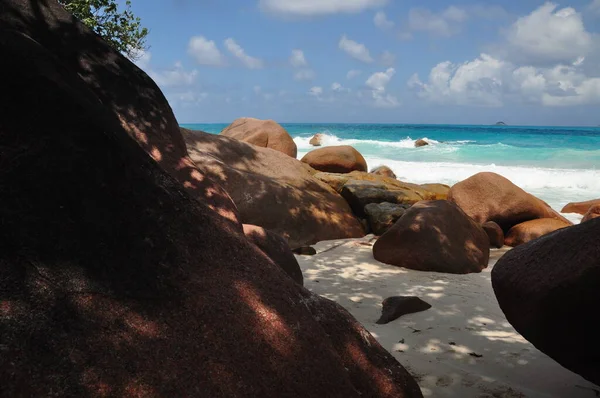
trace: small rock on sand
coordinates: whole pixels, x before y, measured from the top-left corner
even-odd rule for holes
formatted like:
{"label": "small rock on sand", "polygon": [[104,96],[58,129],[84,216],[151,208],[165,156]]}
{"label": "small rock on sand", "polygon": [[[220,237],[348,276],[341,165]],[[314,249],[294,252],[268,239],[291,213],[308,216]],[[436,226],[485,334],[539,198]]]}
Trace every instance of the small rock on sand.
{"label": "small rock on sand", "polygon": [[406,314],[421,312],[430,309],[432,306],[419,298],[414,296],[396,296],[385,299],[382,304],[382,314],[380,318],[376,323],[379,324],[386,324],[391,322]]}

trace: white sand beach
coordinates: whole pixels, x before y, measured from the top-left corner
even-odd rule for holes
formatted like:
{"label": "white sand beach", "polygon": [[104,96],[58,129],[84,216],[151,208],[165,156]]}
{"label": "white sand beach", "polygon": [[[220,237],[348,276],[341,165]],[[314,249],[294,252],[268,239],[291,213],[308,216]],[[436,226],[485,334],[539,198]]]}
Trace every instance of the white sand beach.
{"label": "white sand beach", "polygon": [[[600,396],[599,388],[566,369],[538,350],[515,331],[507,321],[497,303],[491,284],[491,269],[504,250],[493,250],[489,268],[480,274],[456,275],[414,271],[378,263],[372,256],[373,235],[360,239],[323,242],[316,245],[317,256],[297,256],[305,277],[305,286],[311,291],[338,302],[355,316],[378,340],[388,350],[410,371],[417,380],[425,397],[491,398],[536,397],[586,398]],[[377,325],[383,299],[393,296],[417,296],[431,304],[432,308],[424,312],[407,315],[386,325]]]}

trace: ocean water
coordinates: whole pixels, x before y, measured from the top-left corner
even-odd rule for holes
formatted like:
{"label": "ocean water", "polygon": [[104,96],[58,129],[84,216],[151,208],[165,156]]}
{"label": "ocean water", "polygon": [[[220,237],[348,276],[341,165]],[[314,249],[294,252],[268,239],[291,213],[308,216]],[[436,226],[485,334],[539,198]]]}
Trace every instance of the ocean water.
{"label": "ocean water", "polygon": [[[560,211],[564,205],[572,201],[580,201],[600,198],[600,128],[586,127],[544,127],[444,125],[338,124],[283,124],[298,145],[298,159],[314,148],[308,144],[310,139],[316,133],[325,134],[323,146],[342,145],[351,145],[363,154],[371,169],[382,164],[390,167],[401,180],[416,183],[442,183],[451,185],[482,171],[490,171],[503,175],[517,185],[546,201],[555,209]],[[212,133],[219,133],[228,124],[194,124],[183,126]],[[431,145],[415,149],[414,141],[423,137]],[[582,217],[574,215],[566,215],[570,220],[577,221]]]}

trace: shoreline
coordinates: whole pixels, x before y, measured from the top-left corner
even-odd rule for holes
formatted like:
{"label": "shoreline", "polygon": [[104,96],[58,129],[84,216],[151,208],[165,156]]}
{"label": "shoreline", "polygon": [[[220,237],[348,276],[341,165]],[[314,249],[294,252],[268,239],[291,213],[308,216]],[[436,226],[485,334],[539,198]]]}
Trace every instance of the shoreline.
{"label": "shoreline", "polygon": [[[415,271],[383,264],[373,259],[372,252],[373,235],[364,238],[321,242],[315,245],[317,256],[296,256],[303,272],[306,288],[343,306],[416,378],[425,397],[567,397],[580,398],[595,397],[598,388],[578,375],[569,371],[541,352],[519,335],[507,321],[497,302],[491,286],[491,270],[497,261],[509,248],[492,249],[489,265],[481,274],[456,275]],[[417,296],[431,304],[432,308],[424,312],[404,316],[386,325],[375,324],[381,313],[381,303],[385,298],[398,295]]]}

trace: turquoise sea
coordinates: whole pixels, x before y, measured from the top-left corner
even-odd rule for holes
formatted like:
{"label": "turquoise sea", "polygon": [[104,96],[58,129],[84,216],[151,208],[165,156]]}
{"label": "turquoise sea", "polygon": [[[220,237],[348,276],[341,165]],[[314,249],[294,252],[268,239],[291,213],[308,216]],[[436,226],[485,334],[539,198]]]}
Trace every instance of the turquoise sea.
{"label": "turquoise sea", "polygon": [[[568,202],[600,198],[600,127],[561,127],[438,125],[366,124],[283,124],[298,145],[299,158],[312,149],[308,142],[315,133],[326,134],[324,145],[352,145],[363,154],[371,167],[385,164],[392,168],[401,180],[418,183],[439,182],[451,185],[481,171],[492,171],[505,176],[527,191],[545,200],[558,211]],[[228,124],[188,124],[183,126],[217,134]],[[431,143],[429,147],[414,148],[414,141],[422,137]],[[577,220],[577,215],[568,217]]]}

